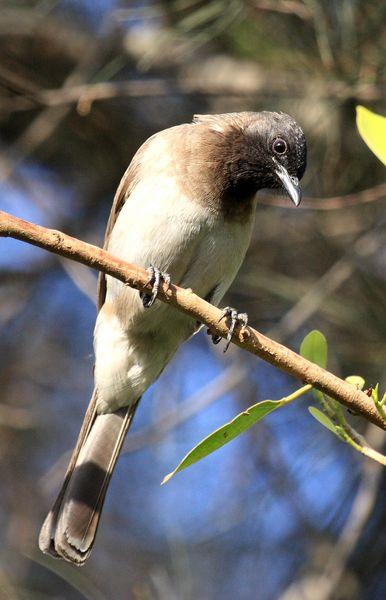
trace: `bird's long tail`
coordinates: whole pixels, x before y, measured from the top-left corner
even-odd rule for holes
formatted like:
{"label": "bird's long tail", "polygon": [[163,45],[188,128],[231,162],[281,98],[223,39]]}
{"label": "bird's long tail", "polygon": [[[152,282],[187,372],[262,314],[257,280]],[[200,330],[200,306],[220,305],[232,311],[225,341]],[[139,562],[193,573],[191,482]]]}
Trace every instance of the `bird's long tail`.
{"label": "bird's long tail", "polygon": [[66,475],[63,485],[56,501],[44,522],[39,537],[39,546],[42,551],[58,558],[62,558],[80,566],[85,562],[91,552],[109,482],[126,434],[134,416],[138,401],[129,407],[120,409],[113,413],[100,415],[96,414],[96,395],[94,391]]}

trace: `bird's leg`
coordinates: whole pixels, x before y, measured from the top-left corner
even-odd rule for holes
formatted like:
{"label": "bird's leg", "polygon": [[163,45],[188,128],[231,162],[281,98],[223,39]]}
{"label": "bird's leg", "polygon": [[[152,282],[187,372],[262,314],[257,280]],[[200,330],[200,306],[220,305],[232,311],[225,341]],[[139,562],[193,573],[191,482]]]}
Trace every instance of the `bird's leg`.
{"label": "bird's leg", "polygon": [[167,285],[168,289],[171,281],[170,274],[162,272],[157,268],[151,265],[146,270],[149,275],[149,279],[146,284],[152,284],[152,290],[151,295],[140,291],[140,295],[144,307],[149,308],[153,305],[158,293],[161,280]]}
{"label": "bird's leg", "polygon": [[[228,350],[236,325],[241,325],[242,330],[246,329],[248,322],[248,315],[245,313],[238,313],[237,310],[231,307],[226,307],[223,309],[223,313],[219,320],[219,322],[224,319],[230,320],[230,324],[228,332],[226,339],[226,344],[224,349],[224,353]],[[214,344],[218,344],[221,339],[221,336],[215,335],[212,334],[212,340]]]}

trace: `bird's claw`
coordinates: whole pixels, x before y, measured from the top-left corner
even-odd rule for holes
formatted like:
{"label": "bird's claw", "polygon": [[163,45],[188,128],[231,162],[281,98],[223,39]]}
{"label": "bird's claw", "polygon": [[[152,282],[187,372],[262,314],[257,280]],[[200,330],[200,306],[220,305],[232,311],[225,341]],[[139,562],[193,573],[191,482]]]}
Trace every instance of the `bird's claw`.
{"label": "bird's claw", "polygon": [[207,334],[211,336],[213,345],[217,345],[222,339],[222,336],[215,334],[213,334],[211,330],[208,327],[207,332]]}
{"label": "bird's claw", "polygon": [[144,308],[150,308],[154,303],[158,293],[160,284],[161,284],[162,280],[166,285],[168,289],[170,285],[171,279],[170,274],[162,272],[157,268],[151,265],[146,270],[149,276],[147,283],[152,285],[152,290],[151,295],[140,291],[140,297],[141,297]]}
{"label": "bird's claw", "polygon": [[[230,307],[223,308],[223,313],[219,320],[219,322],[225,319],[230,319],[230,324],[228,332],[226,339],[226,344],[223,352],[225,353],[228,349],[231,342],[234,331],[236,325],[240,325],[242,330],[246,329],[248,322],[248,315],[245,313],[238,313],[234,308]],[[212,336],[213,343],[217,344],[221,338],[220,336]]]}

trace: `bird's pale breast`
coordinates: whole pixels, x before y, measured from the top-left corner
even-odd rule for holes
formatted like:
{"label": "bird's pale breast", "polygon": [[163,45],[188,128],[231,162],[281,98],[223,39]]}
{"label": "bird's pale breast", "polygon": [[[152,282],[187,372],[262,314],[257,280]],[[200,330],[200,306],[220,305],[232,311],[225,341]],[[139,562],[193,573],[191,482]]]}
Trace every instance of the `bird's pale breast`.
{"label": "bird's pale breast", "polygon": [[[123,259],[146,268],[151,264],[170,274],[173,282],[184,287],[191,287],[195,293],[205,298],[215,289],[215,294],[212,300],[215,304],[219,302],[233,280],[242,262],[250,240],[254,214],[254,203],[251,207],[250,219],[242,223],[224,221],[223,217],[186,195],[178,186],[175,179],[166,174],[141,180],[136,186],[120,212],[109,241],[108,250]],[[134,401],[151,385],[175,352],[179,344],[193,333],[195,326],[194,320],[159,301],[149,310],[143,308],[138,292],[111,278],[107,278],[107,290],[106,301],[99,314],[95,331],[95,351],[96,357],[95,376],[101,411],[105,412]]]}

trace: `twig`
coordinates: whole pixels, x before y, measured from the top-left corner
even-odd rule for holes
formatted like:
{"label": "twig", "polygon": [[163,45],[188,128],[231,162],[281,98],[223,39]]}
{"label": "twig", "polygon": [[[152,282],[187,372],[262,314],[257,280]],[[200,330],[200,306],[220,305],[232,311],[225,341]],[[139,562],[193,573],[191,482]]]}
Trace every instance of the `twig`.
{"label": "twig", "polygon": [[123,449],[124,453],[138,450],[160,441],[166,436],[168,432],[175,429],[202,410],[243,382],[247,375],[247,370],[240,367],[240,365],[233,365],[224,371],[217,377],[201,388],[182,403],[178,403],[176,407],[161,415],[157,420],[157,424],[148,426],[136,431],[132,432],[125,442]]}
{"label": "twig", "polygon": [[[386,424],[376,409],[372,401],[368,396],[331,373],[308,361],[289,349],[249,327],[245,329],[239,327],[233,337],[234,343],[304,382],[308,383],[385,430]],[[58,231],[38,226],[0,211],[0,237],[10,237],[18,239],[71,259],[111,275],[126,284],[141,291],[149,292],[148,275],[144,269],[128,263],[97,247],[78,240]],[[197,296],[191,289],[187,289],[171,284],[169,290],[165,284],[160,288],[158,299],[173,306],[207,326],[216,334],[226,337],[228,328],[222,317],[222,311]]]}
{"label": "twig", "polygon": [[[327,600],[334,597],[334,592],[338,587],[347,567],[348,560],[353,553],[368,521],[371,516],[378,495],[382,474],[382,467],[374,461],[363,461],[362,466],[362,478],[360,486],[353,502],[351,510],[341,534],[332,547],[322,573],[309,572],[289,586],[278,600]],[[384,433],[370,425],[365,434],[370,438],[370,442],[373,446],[381,448],[384,441]]]}
{"label": "twig", "polygon": [[307,292],[303,294],[299,300],[282,318],[279,323],[270,330],[269,335],[282,339],[292,334],[300,328],[318,309],[324,301],[326,297],[329,297],[350,278],[355,269],[355,256],[364,257],[368,256],[377,252],[384,240],[370,231],[360,236],[344,255],[339,258],[316,282]]}
{"label": "twig", "polygon": [[294,0],[253,0],[249,3],[254,9],[271,12],[275,12],[294,15],[305,21],[311,20],[313,16],[312,12],[309,7],[298,1]]}
{"label": "twig", "polygon": [[[29,95],[1,99],[0,106],[1,110],[9,113],[28,110],[35,107],[44,106],[53,108],[65,105],[88,103],[90,107],[94,101],[108,100],[123,97],[166,97],[177,94],[208,97],[229,96],[238,98],[247,97],[255,98],[266,94],[279,95],[287,94],[297,98],[309,94],[309,81],[297,79],[295,87],[285,75],[277,74],[273,82],[270,72],[261,72],[259,78],[250,80],[243,87],[238,80],[236,84],[228,81],[213,81],[205,79],[183,78],[174,80],[156,79],[117,81],[107,81],[87,84],[69,85],[56,89],[44,89]],[[384,97],[384,87],[369,83],[363,83],[352,85],[342,81],[336,80],[324,83],[319,98],[336,98],[340,100],[344,100],[350,97],[355,97],[361,101],[374,101]]]}
{"label": "twig", "polygon": [[[328,560],[325,566],[325,570],[321,577],[323,580],[323,585],[318,585],[313,589],[321,590],[320,594],[315,596],[314,600],[327,600],[331,598],[341,579],[349,558],[356,546],[367,522],[372,514],[381,481],[382,473],[382,468],[372,461],[366,461],[362,463],[362,480],[357,494],[354,500],[351,511],[340,536],[337,542],[331,552]],[[369,425],[366,432],[366,437],[368,437],[372,446],[382,448],[385,438],[383,433]]]}
{"label": "twig", "polygon": [[80,291],[89,298],[89,299],[95,306],[97,303],[96,291],[97,283],[97,278],[90,271],[75,263],[61,259],[61,265],[69,277]]}
{"label": "twig", "polygon": [[[324,211],[344,209],[355,206],[370,203],[382,199],[386,197],[386,184],[383,183],[359,192],[343,195],[326,198],[304,197],[298,208],[305,210],[317,210]],[[288,202],[288,198],[281,195],[266,194],[260,196],[259,203],[272,206],[289,209],[296,208],[292,203]]]}
{"label": "twig", "polygon": [[[0,153],[0,183],[10,177],[18,166],[35,152],[54,132],[71,111],[71,105],[62,105],[60,106],[48,106],[34,118],[12,145],[4,152]],[[93,45],[89,45],[87,50],[79,59],[76,65],[64,81],[62,87],[58,90],[64,93],[67,88],[83,84],[90,76],[96,68],[96,62],[100,48],[98,42]],[[28,98],[34,95],[29,92]]]}

